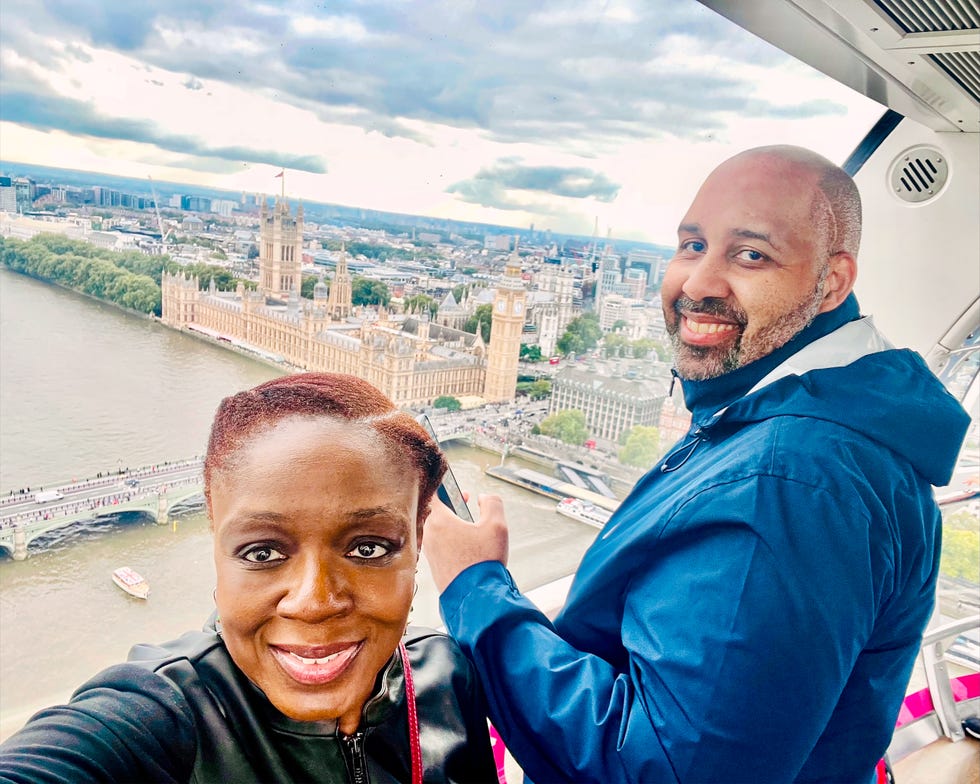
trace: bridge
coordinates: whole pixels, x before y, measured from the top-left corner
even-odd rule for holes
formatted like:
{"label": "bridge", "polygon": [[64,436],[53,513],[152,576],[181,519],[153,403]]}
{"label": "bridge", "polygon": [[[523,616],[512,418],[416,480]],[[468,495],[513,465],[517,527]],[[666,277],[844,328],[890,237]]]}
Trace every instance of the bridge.
{"label": "bridge", "polygon": [[202,458],[192,459],[145,467],[64,484],[30,493],[14,492],[0,499],[0,549],[9,552],[15,560],[24,560],[28,554],[28,545],[36,538],[79,521],[129,512],[141,511],[153,516],[159,524],[166,524],[171,509],[202,494]]}

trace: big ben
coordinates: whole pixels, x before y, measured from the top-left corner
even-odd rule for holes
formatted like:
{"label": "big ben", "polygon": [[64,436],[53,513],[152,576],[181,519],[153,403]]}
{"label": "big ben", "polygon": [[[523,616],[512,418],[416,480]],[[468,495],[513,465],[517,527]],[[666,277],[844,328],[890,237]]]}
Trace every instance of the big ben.
{"label": "big ben", "polygon": [[514,400],[515,394],[522,332],[525,318],[526,292],[521,274],[521,267],[515,238],[515,248],[508,260],[502,280],[497,287],[494,301],[487,361],[487,369],[484,396],[490,402]]}

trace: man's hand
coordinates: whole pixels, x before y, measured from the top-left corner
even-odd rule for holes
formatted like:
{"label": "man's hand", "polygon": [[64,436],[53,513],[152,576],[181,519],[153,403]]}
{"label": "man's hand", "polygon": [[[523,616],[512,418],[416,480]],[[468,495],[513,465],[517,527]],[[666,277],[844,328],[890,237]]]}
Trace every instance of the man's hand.
{"label": "man's hand", "polygon": [[508,531],[504,516],[502,499],[496,495],[480,495],[478,501],[480,514],[478,523],[468,523],[457,516],[434,495],[431,504],[431,511],[424,526],[423,550],[437,588],[440,593],[463,571],[471,565],[488,560],[496,560],[506,565],[508,553]]}

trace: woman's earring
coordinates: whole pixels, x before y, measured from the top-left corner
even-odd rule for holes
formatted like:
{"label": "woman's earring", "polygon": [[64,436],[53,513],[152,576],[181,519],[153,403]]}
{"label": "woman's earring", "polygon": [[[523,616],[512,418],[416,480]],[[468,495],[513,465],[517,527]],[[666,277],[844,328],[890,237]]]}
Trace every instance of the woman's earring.
{"label": "woman's earring", "polygon": [[[403,636],[408,634],[408,627],[412,621],[412,614],[414,611],[414,600],[418,593],[419,589],[419,585],[417,579],[416,579],[414,587],[413,596],[413,602],[410,608],[409,614],[406,622],[406,626],[404,631]],[[418,570],[416,570],[417,575]]]}
{"label": "woman's earring", "polygon": [[[216,633],[220,636],[222,632],[220,615],[216,608],[214,619]],[[216,606],[216,587],[213,592],[213,600]]]}

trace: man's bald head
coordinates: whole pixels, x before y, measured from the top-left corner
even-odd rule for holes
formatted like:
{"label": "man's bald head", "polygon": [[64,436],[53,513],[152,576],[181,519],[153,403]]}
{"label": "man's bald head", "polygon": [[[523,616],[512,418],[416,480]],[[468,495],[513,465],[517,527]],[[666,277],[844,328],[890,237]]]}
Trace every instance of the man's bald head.
{"label": "man's bald head", "polygon": [[862,226],[862,208],[860,195],[854,181],[843,169],[822,156],[808,149],[789,145],[774,145],[750,149],[733,156],[730,161],[740,160],[746,158],[767,158],[777,165],[781,163],[785,165],[787,176],[794,176],[794,172],[812,174],[817,192],[812,208],[812,213],[816,230],[823,235],[827,258],[844,251],[856,259],[860,245]]}

